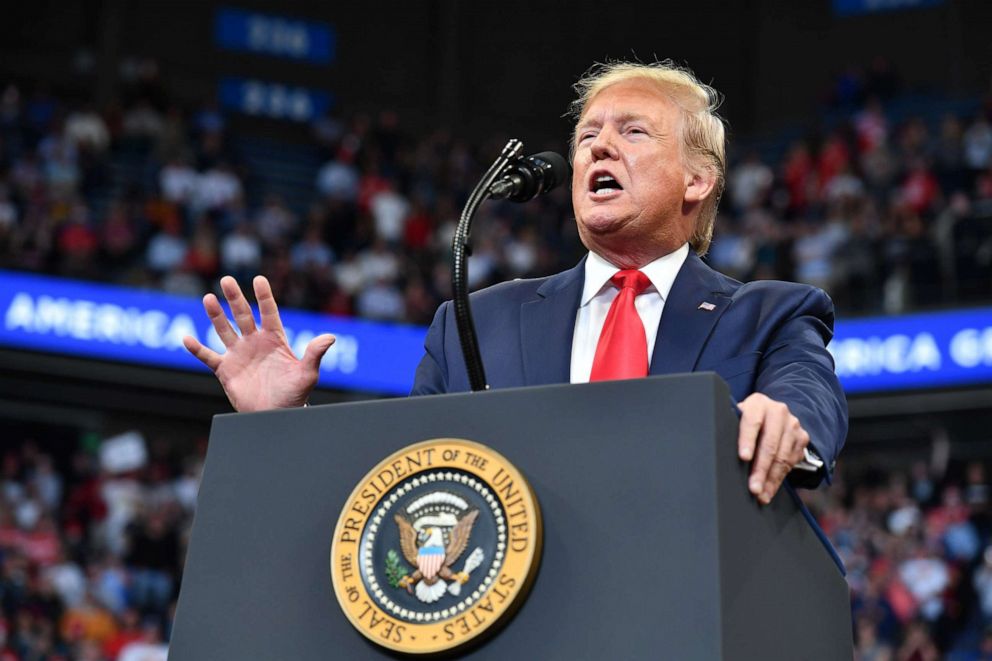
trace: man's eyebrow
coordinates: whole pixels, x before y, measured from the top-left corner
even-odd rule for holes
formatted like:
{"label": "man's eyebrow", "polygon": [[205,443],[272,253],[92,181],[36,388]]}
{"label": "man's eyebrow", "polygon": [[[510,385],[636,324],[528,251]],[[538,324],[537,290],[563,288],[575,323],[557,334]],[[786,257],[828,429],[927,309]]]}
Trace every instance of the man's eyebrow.
{"label": "man's eyebrow", "polygon": [[[638,113],[633,111],[625,111],[615,115],[615,121],[621,124],[627,123],[633,121],[650,121],[650,117],[642,113]],[[587,118],[580,121],[576,126],[576,132],[589,127],[597,127],[602,126],[603,122],[601,118]]]}
{"label": "man's eyebrow", "polygon": [[597,119],[587,118],[577,123],[575,130],[577,132],[585,128],[601,126],[603,121]]}

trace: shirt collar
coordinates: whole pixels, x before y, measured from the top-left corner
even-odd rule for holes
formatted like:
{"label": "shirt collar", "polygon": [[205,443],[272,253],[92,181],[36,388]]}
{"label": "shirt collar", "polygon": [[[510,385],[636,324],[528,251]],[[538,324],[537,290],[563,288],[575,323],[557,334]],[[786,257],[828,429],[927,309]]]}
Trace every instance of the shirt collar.
{"label": "shirt collar", "polygon": [[[667,298],[677,275],[688,255],[689,246],[687,242],[678,249],[651,262],[638,270],[646,274],[653,285],[646,291],[656,290],[664,302]],[[610,285],[609,281],[620,269],[596,253],[590,252],[585,262],[583,291],[579,307],[584,307],[598,294]]]}

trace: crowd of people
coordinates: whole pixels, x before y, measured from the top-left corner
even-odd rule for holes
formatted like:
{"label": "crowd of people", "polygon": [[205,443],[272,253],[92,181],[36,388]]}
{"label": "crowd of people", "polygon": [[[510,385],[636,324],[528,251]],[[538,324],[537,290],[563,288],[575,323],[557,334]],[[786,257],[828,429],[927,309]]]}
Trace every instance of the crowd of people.
{"label": "crowd of people", "polygon": [[992,488],[986,463],[975,461],[946,470],[943,466],[920,461],[902,470],[861,469],[848,471],[841,469],[832,487],[803,495],[845,563],[851,591],[857,661],[975,661],[992,659]]}
{"label": "crowd of people", "polygon": [[[42,89],[28,91],[9,84],[0,93],[0,267],[115,282],[198,296],[216,285],[219,274],[230,273],[244,281],[257,272],[269,275],[278,299],[288,306],[384,320],[426,323],[449,292],[449,246],[460,207],[500,143],[491,140],[474,147],[442,128],[415,138],[403,131],[398,113],[359,114],[346,121],[329,115],[314,122],[312,136],[327,162],[314,172],[310,199],[287,199],[264,190],[247,191],[247,180],[264,187],[265,173],[246,169],[224,114],[213,102],[189,111],[175,106],[153,76],[141,79],[139,70],[118,103],[103,109],[64,101]],[[787,147],[783,155],[747,149],[733,158],[709,261],[717,268],[741,279],[772,278],[801,281],[825,288],[845,313],[901,312],[906,309],[951,304],[989,290],[990,236],[959,241],[960,226],[992,205],[992,107],[975,103],[975,113],[891,120],[886,108],[899,101],[891,78],[848,78],[837,85],[843,120]],[[488,202],[475,226],[469,274],[473,288],[505,279],[547,274],[572,266],[583,253],[572,218],[568,191],[564,188],[525,205]],[[127,163],[123,182],[113,164]]]}
{"label": "crowd of people", "polygon": [[76,450],[64,444],[46,446],[30,438],[9,439],[0,458],[0,661],[165,661],[187,538],[195,505],[203,452],[182,452],[169,443],[151,442],[132,434],[127,443],[138,443],[148,459],[139,465],[120,465],[99,439],[85,438]]}

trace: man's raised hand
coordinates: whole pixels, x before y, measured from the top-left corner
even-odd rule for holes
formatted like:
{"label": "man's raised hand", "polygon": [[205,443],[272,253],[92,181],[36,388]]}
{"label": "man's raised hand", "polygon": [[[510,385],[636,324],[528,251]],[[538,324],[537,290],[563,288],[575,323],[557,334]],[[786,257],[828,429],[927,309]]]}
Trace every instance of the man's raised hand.
{"label": "man's raised hand", "polygon": [[336,339],[330,334],[319,335],[308,343],[302,360],[296,358],[288,344],[270,284],[264,276],[256,276],[252,282],[260,313],[261,327],[257,327],[249,304],[234,278],[226,276],[219,282],[241,334],[235,332],[215,295],[207,294],[203,299],[204,308],[226,350],[225,354],[218,354],[190,336],[184,337],[183,346],[215,373],[233,407],[241,412],[303,406],[317,381],[320,361]]}

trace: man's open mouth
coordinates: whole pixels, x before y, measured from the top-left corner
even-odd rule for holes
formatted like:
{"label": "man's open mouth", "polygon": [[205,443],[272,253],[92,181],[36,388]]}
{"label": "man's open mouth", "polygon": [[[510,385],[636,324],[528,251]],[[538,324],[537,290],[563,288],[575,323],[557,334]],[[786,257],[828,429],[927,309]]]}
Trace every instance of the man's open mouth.
{"label": "man's open mouth", "polygon": [[590,178],[589,190],[596,195],[605,195],[615,191],[619,191],[624,190],[622,186],[612,175],[602,173],[595,174]]}

